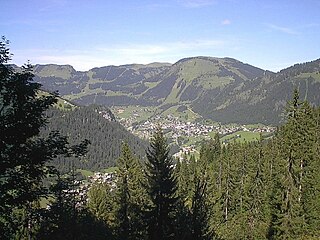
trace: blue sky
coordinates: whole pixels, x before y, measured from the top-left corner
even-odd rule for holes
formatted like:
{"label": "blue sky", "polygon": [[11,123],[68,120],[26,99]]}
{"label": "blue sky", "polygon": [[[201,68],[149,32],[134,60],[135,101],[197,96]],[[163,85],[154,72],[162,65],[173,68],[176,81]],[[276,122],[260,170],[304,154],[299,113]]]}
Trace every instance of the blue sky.
{"label": "blue sky", "polygon": [[186,0],[165,0],[159,1],[135,0],[0,0],[1,9],[0,22],[0,35],[4,35],[10,42],[11,51],[14,55],[11,62],[20,65],[29,60],[34,64],[45,63],[70,64],[77,70],[87,70],[94,67],[110,65],[119,65],[132,63],[169,62],[173,63],[184,57],[201,56],[224,57],[231,57],[267,70],[277,71],[296,63],[309,61],[320,58],[320,1],[316,0]]}

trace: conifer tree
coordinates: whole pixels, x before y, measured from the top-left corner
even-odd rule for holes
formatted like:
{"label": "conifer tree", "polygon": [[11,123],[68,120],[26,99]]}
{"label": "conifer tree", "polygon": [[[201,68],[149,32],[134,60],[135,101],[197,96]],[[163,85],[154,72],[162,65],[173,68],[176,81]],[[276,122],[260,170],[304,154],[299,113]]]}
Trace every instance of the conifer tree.
{"label": "conifer tree", "polygon": [[88,209],[98,220],[103,221],[109,226],[112,228],[115,228],[115,209],[116,207],[114,203],[116,198],[114,192],[115,191],[111,191],[111,186],[105,183],[95,183],[89,190],[88,194],[88,198],[87,207]]}
{"label": "conifer tree", "polygon": [[268,198],[267,191],[270,185],[268,183],[266,175],[266,166],[263,146],[261,137],[259,142],[255,144],[250,144],[249,149],[251,154],[248,157],[250,164],[249,182],[246,190],[248,197],[246,205],[247,205],[247,224],[246,222],[247,228],[248,239],[260,239],[265,237],[268,227],[269,220],[268,207],[269,200]]}
{"label": "conifer tree", "polygon": [[[307,180],[315,169],[310,169],[314,162],[312,148],[315,142],[314,135],[314,121],[312,118],[311,109],[309,105],[300,101],[297,88],[293,95],[293,99],[289,104],[287,108],[287,121],[285,125],[280,128],[277,139],[278,148],[279,148],[277,160],[277,171],[275,177],[275,191],[273,192],[274,204],[274,210],[271,231],[275,238],[280,239],[292,239],[306,235],[308,226],[305,217],[304,203],[306,195],[304,194],[308,191],[307,184]],[[315,186],[309,185],[308,187],[314,188]]]}
{"label": "conifer tree", "polygon": [[[43,186],[42,181],[47,175],[54,172],[52,167],[47,164],[59,154],[68,154],[67,140],[55,132],[50,133],[47,138],[43,138],[39,137],[40,129],[47,123],[43,112],[56,102],[56,95],[41,96],[37,95],[41,85],[33,81],[32,66],[28,65],[23,66],[21,72],[15,72],[8,64],[11,57],[8,46],[8,41],[3,37],[0,43],[0,149],[0,214],[0,230],[3,234],[3,239],[9,238],[13,238],[12,234],[15,234],[15,229],[22,223],[17,221],[13,215],[14,212],[25,212],[29,226],[33,222],[32,218],[32,214],[34,203],[47,194],[47,189]],[[26,228],[26,237],[32,237],[28,228]]]}
{"label": "conifer tree", "polygon": [[209,167],[208,169],[208,164],[205,160],[200,158],[196,163],[196,165],[189,167],[193,167],[193,169],[190,169],[191,175],[192,176],[190,180],[192,187],[191,196],[190,216],[190,220],[191,239],[200,239],[198,240],[212,239],[214,235],[213,231],[210,227],[210,223],[211,207],[209,203],[209,192],[208,188],[209,178],[208,173]]}
{"label": "conifer tree", "polygon": [[214,137],[214,139],[210,139],[209,141],[203,143],[200,150],[201,158],[203,161],[212,162],[217,160],[221,153],[221,147],[220,138],[218,133],[216,133]]}
{"label": "conifer tree", "polygon": [[177,204],[177,208],[176,212],[175,223],[176,227],[175,232],[176,239],[183,239],[185,240],[190,239],[191,235],[190,228],[190,213],[189,208],[190,203],[189,196],[190,188],[191,174],[189,171],[189,162],[195,162],[193,154],[192,156],[191,154],[190,159],[185,158],[177,160],[175,171],[177,182],[178,187],[177,192],[178,199]]}
{"label": "conifer tree", "polygon": [[158,126],[150,142],[150,147],[147,151],[146,174],[146,182],[145,187],[151,202],[146,218],[147,218],[148,236],[150,240],[158,240],[174,239],[174,228],[173,224],[175,209],[175,205],[177,201],[176,193],[177,189],[176,179],[174,175],[174,168],[172,159],[169,155],[169,150],[166,138],[165,138],[161,128]]}
{"label": "conifer tree", "polygon": [[48,169],[44,168],[45,162],[54,156],[54,152],[49,148],[52,143],[57,140],[58,136],[51,135],[50,139],[35,139],[39,132],[41,127],[45,124],[45,119],[42,113],[50,106],[56,102],[55,96],[37,97],[37,92],[41,86],[32,80],[31,65],[24,66],[21,73],[14,72],[12,68],[6,64],[10,59],[9,50],[7,46],[8,43],[4,37],[0,43],[0,128],[1,132],[0,137],[0,159],[1,163],[0,178],[0,202],[2,203],[0,207],[0,212],[2,216],[6,210],[11,210],[12,207],[21,205],[27,202],[31,202],[39,197],[41,190],[38,185],[39,181],[44,177]]}
{"label": "conifer tree", "polygon": [[127,143],[124,143],[122,146],[121,155],[117,162],[119,170],[118,169],[117,192],[117,199],[116,197],[117,205],[116,213],[115,215],[117,219],[117,226],[118,238],[122,240],[133,239],[142,239],[145,233],[144,228],[142,215],[143,207],[146,203],[146,194],[141,185],[142,177],[142,170],[139,162],[133,155]]}
{"label": "conifer tree", "polygon": [[[41,221],[39,210],[39,199],[48,195],[48,190],[43,183],[43,179],[50,175],[56,173],[55,167],[50,166],[50,161],[59,156],[67,157],[74,156],[80,156],[86,153],[86,149],[89,142],[86,140],[78,145],[69,146],[67,138],[62,136],[57,132],[51,132],[45,137],[38,136],[41,128],[45,127],[46,121],[45,111],[57,101],[56,94],[41,95],[39,92],[41,85],[33,81],[32,66],[28,64],[22,67],[21,72],[16,72],[7,64],[11,57],[8,47],[8,43],[4,37],[0,43],[0,157],[0,227],[0,231],[3,239],[24,238],[34,238],[36,232],[35,230]],[[16,229],[21,229],[19,237],[16,233]],[[23,215],[23,221],[16,221]]]}
{"label": "conifer tree", "polygon": [[310,236],[314,236],[316,238],[320,238],[320,231],[319,227],[320,223],[320,170],[319,172],[320,166],[320,107],[314,109],[315,138],[315,142],[312,149],[313,155],[313,162],[308,165],[306,172],[307,172],[306,181],[304,205],[304,208],[306,212],[306,219],[308,226],[308,231],[310,234]]}

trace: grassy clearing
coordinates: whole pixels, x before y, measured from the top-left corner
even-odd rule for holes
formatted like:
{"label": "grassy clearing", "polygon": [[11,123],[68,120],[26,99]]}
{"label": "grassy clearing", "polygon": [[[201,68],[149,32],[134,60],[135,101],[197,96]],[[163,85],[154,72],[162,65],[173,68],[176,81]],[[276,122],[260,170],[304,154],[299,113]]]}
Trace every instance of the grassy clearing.
{"label": "grassy clearing", "polygon": [[76,99],[90,95],[102,93],[105,93],[105,90],[100,89],[102,88],[97,88],[95,89],[90,89],[86,90],[85,88],[82,92],[76,94],[64,95],[64,98],[69,100],[73,100]]}
{"label": "grassy clearing", "polygon": [[61,78],[67,80],[65,79],[69,79],[73,76],[71,74],[72,70],[72,67],[70,66],[65,65],[65,66],[52,65],[48,65],[43,67],[40,72],[39,72],[36,74],[42,77],[50,77],[52,76]]}
{"label": "grassy clearing", "polygon": [[160,82],[161,81],[157,82],[144,82],[145,86],[147,86],[149,89],[154,87],[157,86]]}
{"label": "grassy clearing", "polygon": [[172,89],[170,93],[165,100],[165,103],[178,103],[179,101],[179,99],[177,97],[179,89],[177,88],[176,84],[175,84]]}
{"label": "grassy clearing", "polygon": [[204,136],[190,136],[192,137],[184,136],[180,136],[178,141],[179,141],[180,144],[179,145],[187,147],[185,146],[189,146],[194,145],[201,147],[200,146],[203,140],[208,139]]}
{"label": "grassy clearing", "polygon": [[87,178],[88,177],[93,175],[94,173],[94,172],[87,170],[81,169],[77,169],[77,172],[81,173],[83,176]]}
{"label": "grassy clearing", "polygon": [[177,105],[169,108],[160,114],[165,117],[168,115],[171,115],[178,118],[179,120],[189,122],[193,122],[200,117],[197,113],[193,112],[187,105],[188,109],[182,112],[180,112],[176,109],[178,109],[179,105]]}
{"label": "grassy clearing", "polygon": [[151,107],[131,106],[115,106],[111,108],[111,109],[115,116],[119,118],[123,118],[127,119],[130,118],[134,118],[136,122],[148,120],[149,118],[155,114],[156,107]]}
{"label": "grassy clearing", "polygon": [[252,124],[244,125],[248,128],[261,128],[266,126],[263,124],[258,123],[256,124]]}
{"label": "grassy clearing", "polygon": [[320,73],[318,72],[315,72],[311,73],[302,73],[298,75],[295,77],[296,79],[299,78],[306,79],[310,77],[311,77],[317,81],[318,82],[320,82]]}
{"label": "grassy clearing", "polygon": [[222,142],[226,141],[226,142],[234,140],[241,142],[259,141],[260,135],[259,133],[244,131],[238,131],[236,132],[231,134],[223,137],[221,139]]}
{"label": "grassy clearing", "polygon": [[[54,106],[59,109],[65,111],[73,110],[78,107],[77,106],[65,100],[60,97],[57,97],[57,102]],[[38,97],[44,96],[48,96],[53,95],[49,93],[41,90],[39,91],[38,92]]]}
{"label": "grassy clearing", "polygon": [[181,70],[181,74],[180,77],[184,79],[186,82],[191,81],[196,78],[206,73],[210,72],[214,73],[218,72],[219,69],[217,65],[207,60],[201,59],[193,59],[183,64],[183,70]]}
{"label": "grassy clearing", "polygon": [[111,168],[103,169],[102,172],[107,173],[111,173],[116,171],[120,168],[116,167],[109,167]]}
{"label": "grassy clearing", "polygon": [[127,96],[129,95],[120,91],[114,92],[116,91],[107,90],[106,92],[106,96],[119,96],[124,95],[122,96]]}
{"label": "grassy clearing", "polygon": [[212,88],[222,87],[228,84],[232,81],[234,81],[235,80],[231,77],[224,77],[213,76],[206,78],[202,79],[201,83],[201,87],[202,85],[204,89],[214,89]]}

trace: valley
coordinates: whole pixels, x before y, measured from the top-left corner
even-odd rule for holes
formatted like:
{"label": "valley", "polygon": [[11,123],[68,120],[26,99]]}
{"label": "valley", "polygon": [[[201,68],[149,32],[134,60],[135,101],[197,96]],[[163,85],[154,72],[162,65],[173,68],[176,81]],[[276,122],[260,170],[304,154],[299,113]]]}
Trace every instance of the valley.
{"label": "valley", "polygon": [[203,120],[196,114],[186,108],[182,111],[177,111],[177,107],[173,107],[167,110],[163,113],[158,113],[156,108],[134,106],[122,107],[111,107],[117,121],[123,125],[127,130],[143,139],[148,140],[158,125],[162,127],[165,132],[167,137],[171,143],[179,147],[179,151],[174,154],[174,155],[179,157],[188,152],[199,153],[202,143],[207,140],[213,138],[216,133],[220,136],[223,144],[226,144],[230,141],[258,141],[260,138],[260,133],[262,137],[268,137],[275,131],[275,127],[267,126],[261,124],[251,125],[229,124],[224,125],[210,120]]}

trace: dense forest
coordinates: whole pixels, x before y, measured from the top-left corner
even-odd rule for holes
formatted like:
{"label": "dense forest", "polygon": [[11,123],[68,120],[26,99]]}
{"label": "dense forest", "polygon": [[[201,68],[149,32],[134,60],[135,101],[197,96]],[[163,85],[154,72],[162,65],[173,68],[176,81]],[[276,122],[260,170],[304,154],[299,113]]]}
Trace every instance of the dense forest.
{"label": "dense forest", "polygon": [[[71,139],[54,130],[46,135],[40,135],[40,129],[46,125],[48,109],[58,101],[54,95],[41,96],[37,94],[41,86],[33,81],[32,66],[26,65],[21,72],[16,72],[6,63],[11,59],[7,41],[3,38],[0,44],[0,159],[1,163],[0,176],[0,229],[1,239],[146,239],[154,240],[180,239],[320,239],[320,108],[311,106],[308,102],[299,100],[299,92],[295,90],[292,98],[284,111],[285,123],[279,127],[274,137],[270,139],[261,138],[258,142],[242,143],[235,142],[221,145],[219,135],[207,142],[203,143],[199,160],[189,155],[182,161],[175,160],[170,156],[168,143],[160,127],[155,132],[146,151],[146,159],[142,160],[134,148],[124,142],[117,162],[118,170],[113,184],[97,183],[91,186],[87,196],[77,195],[77,184],[75,180],[75,165],[71,168],[69,174],[61,174],[53,164],[56,159],[84,159],[88,151],[89,142],[80,130],[78,139]],[[45,209],[39,204],[44,198],[48,198],[48,205]],[[42,183],[49,178],[51,183],[49,187]],[[75,119],[81,119],[78,112],[74,110]],[[92,109],[82,110],[87,114],[93,114]]]}
{"label": "dense forest", "polygon": [[[144,150],[148,144],[139,138],[128,132],[125,128],[115,121],[114,117],[109,109],[105,107],[96,105],[90,105],[92,106],[78,107],[72,110],[61,110],[55,107],[50,108],[46,111],[46,115],[48,118],[48,122],[44,128],[42,128],[41,135],[47,136],[52,131],[59,131],[62,135],[67,136],[69,141],[74,143],[78,143],[85,139],[89,140],[88,152],[83,159],[75,159],[73,162],[77,168],[95,171],[111,167],[115,165],[115,161],[120,155],[121,145],[125,140],[137,155],[142,158],[144,155]],[[65,173],[65,172],[70,170],[70,161],[67,161],[63,158],[58,158],[53,160],[53,164],[56,168]]]}

